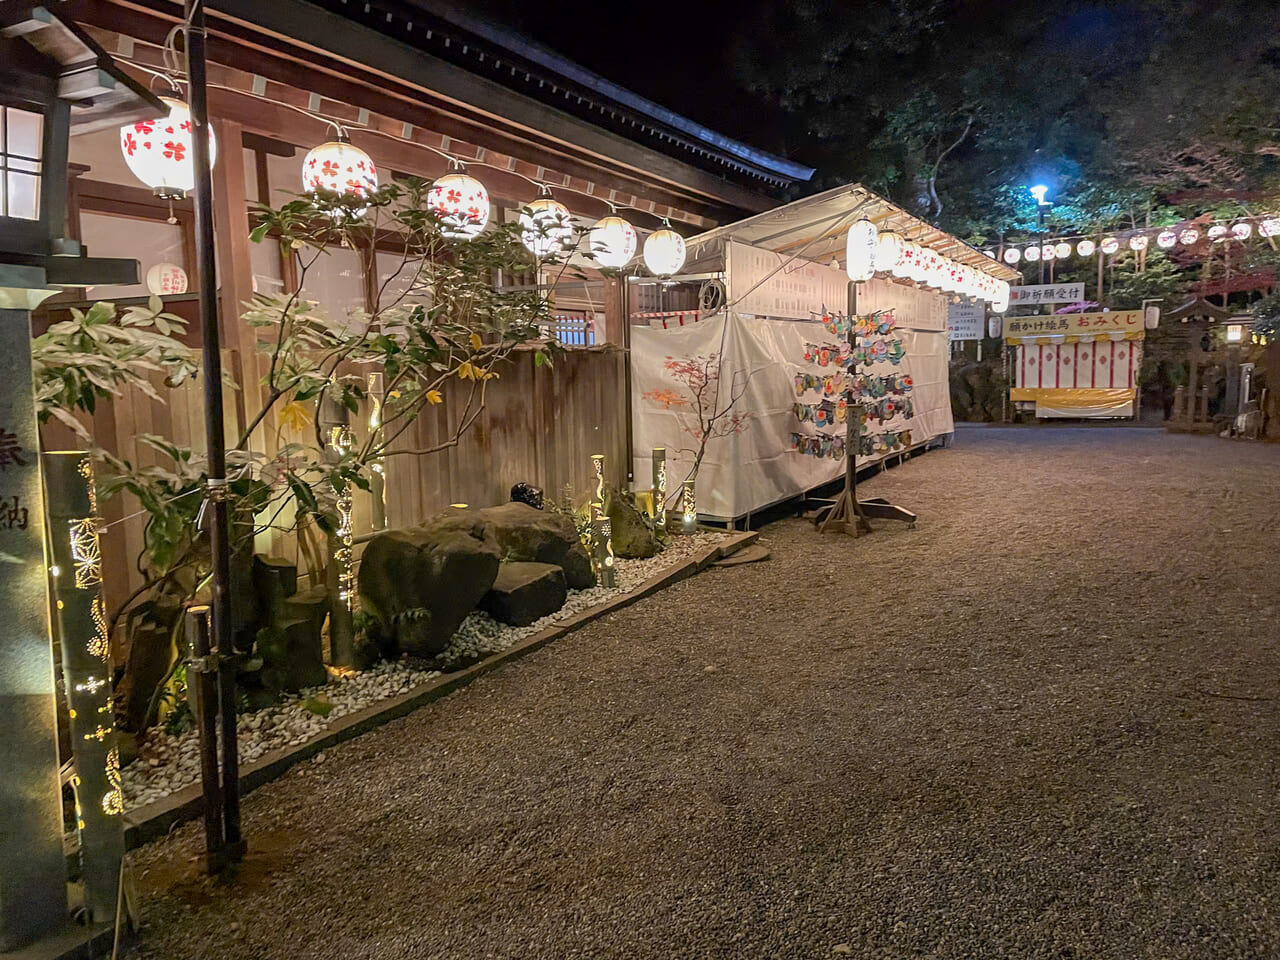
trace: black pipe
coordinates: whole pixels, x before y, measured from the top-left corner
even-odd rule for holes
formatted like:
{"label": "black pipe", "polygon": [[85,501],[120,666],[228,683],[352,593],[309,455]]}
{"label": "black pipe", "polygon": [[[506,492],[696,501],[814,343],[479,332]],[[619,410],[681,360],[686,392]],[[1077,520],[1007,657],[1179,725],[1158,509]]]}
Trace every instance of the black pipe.
{"label": "black pipe", "polygon": [[191,654],[187,672],[188,695],[198,730],[206,847],[206,869],[211,873],[219,872],[223,864],[224,853],[223,816],[217,750],[217,691],[214,679],[217,670],[210,663],[209,607],[202,605],[189,607],[186,614],[185,631]]}
{"label": "black pipe", "polygon": [[[212,572],[212,631],[218,659],[218,685],[223,756],[222,790],[225,842],[228,859],[238,859],[244,850],[240,824],[235,673],[230,594],[229,492],[226,481],[222,383],[213,225],[211,167],[209,155],[204,0],[185,0],[185,42],[194,175],[195,238],[199,281],[199,311],[202,330],[206,441],[208,453],[208,518]],[[227,162],[238,161],[238,150],[234,150]]]}

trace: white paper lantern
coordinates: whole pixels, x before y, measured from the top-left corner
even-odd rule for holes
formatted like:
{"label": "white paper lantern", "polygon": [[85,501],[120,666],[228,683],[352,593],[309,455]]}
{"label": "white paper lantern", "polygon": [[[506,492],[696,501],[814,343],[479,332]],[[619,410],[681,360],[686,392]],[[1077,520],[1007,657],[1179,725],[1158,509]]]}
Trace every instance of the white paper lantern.
{"label": "white paper lantern", "polygon": [[1052,244],[1045,244],[1041,250],[1041,259],[1045,262],[1053,261],[1056,257],[1056,247]]}
{"label": "white paper lantern", "polygon": [[1014,247],[1010,247],[1005,249],[1003,256],[1005,262],[1010,265],[1014,265],[1021,261],[1022,256],[1021,249]]}
{"label": "white paper lantern", "polygon": [[445,237],[455,240],[469,240],[477,236],[484,230],[490,215],[490,200],[487,190],[480,181],[464,173],[450,173],[436,180],[428,194],[426,203],[439,219],[441,232]]}
{"label": "white paper lantern", "polygon": [[1259,235],[1263,237],[1270,237],[1274,236],[1280,232],[1280,218],[1270,217],[1262,220],[1259,224],[1258,229]]}
{"label": "white paper lantern", "polygon": [[1148,245],[1148,237],[1144,234],[1137,234],[1130,237],[1129,242],[1130,249],[1136,251],[1141,251],[1146,249]]}
{"label": "white paper lantern", "polygon": [[1234,238],[1239,241],[1245,241],[1251,238],[1253,232],[1253,228],[1252,224],[1246,221],[1236,223],[1232,226],[1231,231]]}
{"label": "white paper lantern", "polygon": [[378,183],[375,165],[369,155],[341,136],[337,139],[320,145],[308,152],[302,164],[302,180],[304,192],[313,194],[319,191],[341,194],[359,198],[365,197],[377,189]]}
{"label": "white paper lantern", "polygon": [[987,249],[982,251],[983,255],[991,259],[996,259],[996,251],[993,249]]}
{"label": "white paper lantern", "polygon": [[1077,254],[1082,257],[1088,257],[1093,255],[1096,250],[1096,243],[1090,239],[1084,239],[1079,241],[1076,247]]}
{"label": "white paper lantern", "polygon": [[1072,247],[1070,243],[1065,241],[1061,241],[1055,247],[1055,254],[1058,259],[1064,259],[1070,257],[1072,252]]}
{"label": "white paper lantern", "polygon": [[1002,334],[1002,317],[998,314],[994,313],[988,317],[988,335],[992,338],[1000,338]]}
{"label": "white paper lantern", "polygon": [[875,258],[875,268],[877,273],[886,273],[898,276],[904,249],[904,240],[900,235],[892,231],[883,231],[878,234]]}
{"label": "white paper lantern", "polygon": [[1228,228],[1222,224],[1215,224],[1210,227],[1207,232],[1207,236],[1210,241],[1214,243],[1223,242],[1228,234]]}
{"label": "white paper lantern", "polygon": [[[187,104],[174,98],[160,97],[170,110],[166,118],[142,121],[120,127],[121,148],[125,161],[131,172],[163,199],[180,199],[194,188],[194,165],[192,155],[192,124]],[[216,139],[211,127],[208,132],[210,168],[216,161]]]}
{"label": "white paper lantern", "polygon": [[1200,238],[1200,233],[1198,229],[1193,227],[1189,227],[1181,231],[1179,238],[1180,242],[1186,246],[1194,245]]}
{"label": "white paper lantern", "polygon": [[646,265],[651,272],[660,276],[668,276],[677,273],[684,264],[686,256],[685,239],[673,230],[666,228],[653,233],[646,239],[643,250],[643,257]]}
{"label": "white paper lantern", "polygon": [[1009,308],[1010,302],[1010,286],[1008,282],[997,279],[994,282],[994,297],[992,301],[992,308],[996,313],[1001,314],[1005,312]]}
{"label": "white paper lantern", "polygon": [[1029,262],[1039,262],[1041,255],[1041,250],[1040,246],[1036,245],[1027,247],[1024,252],[1025,259]]}
{"label": "white paper lantern", "polygon": [[1157,328],[1159,324],[1160,314],[1160,308],[1157,306],[1147,306],[1144,311],[1144,325],[1146,329],[1153,330]]}
{"label": "white paper lantern", "polygon": [[851,281],[862,282],[869,280],[875,272],[878,243],[878,232],[874,224],[868,219],[862,218],[852,225],[847,235],[846,244],[846,273]]}
{"label": "white paper lantern", "polygon": [[519,216],[519,222],[522,229],[522,243],[536,257],[543,259],[560,257],[567,253],[573,242],[573,230],[571,216],[567,208],[561,203],[550,197],[544,196],[533,200]]}
{"label": "white paper lantern", "polygon": [[187,274],[183,268],[175,264],[167,262],[162,262],[149,268],[145,277],[145,284],[150,294],[161,296],[183,294],[187,292],[189,283]]}
{"label": "white paper lantern", "polygon": [[927,285],[936,289],[941,287],[941,277],[944,259],[941,255],[931,248],[925,248],[922,257],[922,274],[921,281]]}
{"label": "white paper lantern", "polygon": [[1173,247],[1177,241],[1177,235],[1175,231],[1171,229],[1165,229],[1158,234],[1156,240],[1159,247],[1166,249]]}
{"label": "white paper lantern", "polygon": [[907,241],[906,261],[907,277],[916,282],[924,282],[927,270],[926,265],[926,249],[913,241]]}
{"label": "white paper lantern", "polygon": [[1105,237],[1101,243],[1100,248],[1103,254],[1110,255],[1115,253],[1119,248],[1119,242],[1117,238],[1113,237]]}
{"label": "white paper lantern", "polygon": [[601,266],[616,269],[623,267],[634,257],[637,247],[637,235],[634,227],[626,219],[616,216],[608,216],[598,221],[591,229],[589,235],[589,249],[596,262]]}

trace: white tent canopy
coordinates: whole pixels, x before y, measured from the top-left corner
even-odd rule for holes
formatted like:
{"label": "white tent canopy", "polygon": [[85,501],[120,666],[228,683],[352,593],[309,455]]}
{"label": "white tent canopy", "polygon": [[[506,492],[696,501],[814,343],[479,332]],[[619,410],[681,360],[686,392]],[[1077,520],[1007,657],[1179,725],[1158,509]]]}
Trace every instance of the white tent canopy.
{"label": "white tent canopy", "polygon": [[798,255],[810,260],[827,263],[834,257],[844,258],[847,229],[859,218],[866,217],[883,230],[891,230],[952,259],[1009,282],[1021,280],[1021,274],[1016,270],[983,254],[972,246],[918,218],[859,184],[850,184],[823,192],[689,238],[686,271],[697,272],[709,260],[722,256],[723,242],[730,239],[786,255]]}

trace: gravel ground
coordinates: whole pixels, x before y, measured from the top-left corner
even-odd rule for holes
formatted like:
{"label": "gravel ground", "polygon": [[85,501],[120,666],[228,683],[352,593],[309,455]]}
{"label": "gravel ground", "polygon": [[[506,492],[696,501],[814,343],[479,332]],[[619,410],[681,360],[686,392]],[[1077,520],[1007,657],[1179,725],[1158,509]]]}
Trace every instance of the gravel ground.
{"label": "gravel ground", "polygon": [[763,531],[772,561],[709,571],[604,619],[417,712],[307,763],[245,800],[250,855],[237,879],[213,883],[194,874],[199,828],[192,824],[135,855],[145,899],[142,956],[156,958],[466,958],[967,958],[1269,958],[1280,956],[1280,822],[1276,807],[1278,772],[1277,500],[1280,448],[1136,429],[965,429],[954,444],[872,479],[865,489],[918,510],[917,530],[887,526],[868,539],[821,538],[801,521],[782,521]]}

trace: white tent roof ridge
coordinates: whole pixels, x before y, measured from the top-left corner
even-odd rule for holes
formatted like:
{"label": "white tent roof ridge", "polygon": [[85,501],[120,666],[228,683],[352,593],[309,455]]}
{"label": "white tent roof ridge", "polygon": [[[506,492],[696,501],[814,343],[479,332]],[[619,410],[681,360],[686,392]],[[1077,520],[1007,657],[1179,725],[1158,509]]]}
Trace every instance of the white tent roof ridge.
{"label": "white tent roof ridge", "polygon": [[807,259],[822,262],[844,256],[845,236],[857,215],[865,216],[882,229],[893,229],[905,237],[955,260],[1006,281],[1019,282],[1023,278],[1019,271],[987,256],[969,244],[917,217],[858,183],[852,183],[804,198],[694,236],[687,241],[691,263],[705,256],[709,245],[718,241],[735,240],[783,254],[799,253]]}

